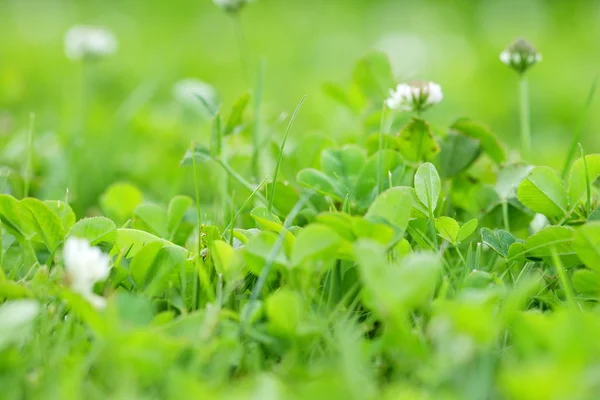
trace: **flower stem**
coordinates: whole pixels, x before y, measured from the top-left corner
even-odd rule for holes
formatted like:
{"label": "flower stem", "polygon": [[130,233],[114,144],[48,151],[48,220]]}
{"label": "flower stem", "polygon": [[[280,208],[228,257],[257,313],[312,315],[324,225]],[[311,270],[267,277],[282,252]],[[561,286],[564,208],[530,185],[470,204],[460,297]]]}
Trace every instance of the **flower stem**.
{"label": "flower stem", "polygon": [[528,81],[526,75],[522,74],[519,80],[519,89],[520,111],[521,148],[521,153],[524,158],[530,156],[531,146],[531,137],[530,120],[529,97]]}
{"label": "flower stem", "polygon": [[239,14],[240,13],[234,13],[232,16],[238,48],[240,58],[240,62],[243,70],[244,76],[247,82],[250,82],[250,67],[249,69],[250,58],[246,39]]}
{"label": "flower stem", "polygon": [[29,196],[30,183],[32,174],[32,168],[33,146],[33,135],[35,119],[35,114],[31,113],[30,116],[30,122],[27,137],[26,159],[24,167],[23,176],[24,182],[23,197],[25,198]]}

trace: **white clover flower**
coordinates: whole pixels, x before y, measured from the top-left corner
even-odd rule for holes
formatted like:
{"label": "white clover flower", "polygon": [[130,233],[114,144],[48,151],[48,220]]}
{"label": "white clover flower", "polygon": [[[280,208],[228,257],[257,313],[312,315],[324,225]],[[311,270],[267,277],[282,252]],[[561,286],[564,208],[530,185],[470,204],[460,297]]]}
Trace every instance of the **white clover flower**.
{"label": "white clover flower", "polygon": [[517,72],[522,74],[532,66],[538,63],[543,59],[541,55],[526,39],[519,38],[513,42],[510,46],[500,53],[500,58],[501,62],[517,71]]}
{"label": "white clover flower", "polygon": [[118,50],[118,42],[116,36],[111,32],[103,28],[99,27],[80,25],[76,25],[69,29],[66,34],[64,40],[65,52],[68,58],[75,60],[79,60],[89,58],[100,58],[112,54]]}
{"label": "white clover flower", "polygon": [[216,89],[211,85],[205,82],[192,78],[187,78],[176,82],[173,88],[173,95],[177,101],[184,105],[195,108],[199,108],[204,110],[208,107],[211,112],[217,108],[218,102],[218,95]]}
{"label": "white clover flower", "polygon": [[390,89],[390,95],[386,101],[387,107],[396,111],[421,112],[442,101],[443,95],[440,85],[433,82],[415,82],[410,84],[404,83],[397,85],[395,90]]}
{"label": "white clover flower", "polygon": [[99,248],[91,246],[87,240],[78,238],[71,237],[66,241],[63,252],[66,270],[68,274],[70,282],[70,286],[73,291],[78,293],[91,303],[95,308],[102,308],[107,304],[104,298],[93,293],[93,288],[95,283],[106,279],[110,273],[110,257],[102,252]]}
{"label": "white clover flower", "polygon": [[231,12],[233,13],[237,12],[242,9],[245,5],[253,1],[254,0],[213,0],[214,4],[227,12]]}

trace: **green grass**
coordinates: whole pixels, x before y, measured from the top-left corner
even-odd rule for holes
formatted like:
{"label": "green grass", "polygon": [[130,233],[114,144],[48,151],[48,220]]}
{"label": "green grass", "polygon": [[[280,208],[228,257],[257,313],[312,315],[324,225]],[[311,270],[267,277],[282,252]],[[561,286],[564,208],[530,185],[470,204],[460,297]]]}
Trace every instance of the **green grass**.
{"label": "green grass", "polygon": [[[600,271],[600,156],[593,131],[600,123],[593,111],[596,69],[588,29],[598,5],[584,1],[578,9],[561,3],[516,6],[509,2],[458,2],[451,10],[444,2],[342,1],[300,3],[258,0],[232,19],[210,3],[186,1],[177,4],[122,2],[113,5],[50,1],[33,8],[25,3],[0,3],[0,12],[10,16],[0,30],[16,39],[1,43],[0,85],[3,179],[0,210],[0,398],[71,399],[253,398],[314,399],[594,399],[598,391]],[[66,61],[61,48],[63,31],[80,19],[107,26],[118,32],[120,52],[100,60]],[[521,116],[515,74],[498,60],[498,53],[517,35],[514,26],[532,35],[545,60],[528,71],[529,98]],[[391,87],[417,77],[441,83],[445,99],[419,115],[382,108]],[[393,47],[388,55],[369,49],[383,36],[401,31],[420,37],[429,60],[453,60],[426,64],[404,36],[408,61],[402,63]],[[219,99],[204,97],[186,105],[173,100],[172,84],[191,75],[217,86]],[[64,251],[69,238],[82,238],[111,258],[108,267],[93,253]],[[531,129],[533,151],[519,159],[518,136],[519,116]],[[106,307],[94,308],[88,288],[107,301]],[[86,278],[88,272],[111,268],[107,279]],[[22,30],[26,17],[48,36]],[[410,76],[408,63],[423,69]],[[578,42],[576,57],[567,55]],[[445,50],[438,38],[450,41]]]}

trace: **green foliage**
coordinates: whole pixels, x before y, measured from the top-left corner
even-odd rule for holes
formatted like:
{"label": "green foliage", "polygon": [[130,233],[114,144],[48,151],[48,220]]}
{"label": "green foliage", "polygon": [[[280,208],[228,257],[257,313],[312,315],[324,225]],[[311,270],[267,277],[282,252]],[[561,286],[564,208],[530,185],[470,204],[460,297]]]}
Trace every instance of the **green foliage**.
{"label": "green foliage", "polygon": [[[95,135],[91,116],[108,114],[100,109],[84,111],[81,136],[56,139],[79,164],[63,160],[67,174],[61,178],[59,168],[31,179],[33,198],[21,198],[23,176],[8,178],[0,202],[0,381],[6,398],[232,398],[479,399],[594,398],[598,390],[597,374],[600,286],[600,198],[595,182],[600,175],[600,155],[591,154],[574,162],[566,182],[549,166],[533,166],[508,153],[496,135],[482,123],[462,117],[444,128],[437,118],[389,110],[382,105],[396,82],[388,56],[376,51],[358,60],[347,87],[328,83],[324,89],[350,116],[350,123],[335,125],[340,134],[312,127],[283,147],[281,135],[290,122],[282,106],[262,106],[263,66],[256,86],[236,100],[204,101],[204,109],[160,104],[158,92],[142,87],[121,105],[115,130],[143,130],[154,147],[141,161],[133,155],[122,158],[116,171],[104,171],[109,162],[96,155],[91,164],[77,142],[108,155],[128,137]],[[311,123],[318,117],[338,123],[338,115],[311,104]],[[87,75],[103,65],[100,60],[83,59],[80,66]],[[66,245],[71,238],[83,239],[98,249],[70,248]],[[64,201],[42,199],[63,196],[67,177],[77,185]],[[33,162],[48,163],[49,155],[35,147]],[[242,55],[248,85],[255,66]],[[169,140],[158,140],[150,132],[167,130]],[[93,108],[103,96],[80,101]],[[0,82],[11,87],[6,71],[0,70]],[[123,172],[133,184],[112,181]],[[182,132],[179,120],[189,125],[190,134]],[[105,76],[94,85],[109,84],[112,78]],[[154,158],[155,150],[172,156]]]}

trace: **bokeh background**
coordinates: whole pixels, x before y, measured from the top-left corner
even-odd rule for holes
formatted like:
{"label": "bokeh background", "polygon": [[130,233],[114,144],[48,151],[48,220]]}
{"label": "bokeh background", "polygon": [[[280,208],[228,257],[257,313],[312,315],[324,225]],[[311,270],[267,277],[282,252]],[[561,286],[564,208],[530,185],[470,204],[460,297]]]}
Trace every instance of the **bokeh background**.
{"label": "bokeh background", "polygon": [[[256,75],[244,72],[232,19],[208,0],[137,0],[105,1],[62,0],[0,0],[0,159],[6,179],[20,168],[25,152],[29,113],[35,113],[34,196],[63,199],[70,172],[65,138],[83,124],[86,141],[78,156],[87,161],[79,179],[79,213],[87,212],[110,183],[123,180],[137,184],[149,198],[164,201],[177,193],[194,193],[190,171],[178,165],[191,140],[204,141],[209,135],[209,121],[179,104],[173,97],[173,85],[182,78],[197,78],[215,86],[225,109],[255,85]],[[461,115],[486,122],[511,148],[518,144],[517,76],[497,59],[500,51],[519,35],[528,38],[543,55],[543,61],[529,72],[535,155],[531,161],[560,167],[565,157],[565,150],[582,116],[585,99],[600,65],[600,2],[593,0],[546,1],[538,0],[426,0],[257,0],[240,14],[251,71],[262,59],[266,66],[262,117],[272,128],[273,135],[282,135],[285,124],[278,122],[291,113],[303,94],[308,96],[292,132],[291,143],[311,133],[327,134],[341,143],[355,140],[360,131],[351,115],[323,92],[324,82],[348,84],[355,61],[373,48],[388,53],[398,80],[427,79],[441,83],[445,96],[443,103],[428,113],[428,120],[442,128]],[[80,63],[68,59],[63,52],[64,33],[76,23],[107,27],[119,37],[119,52],[97,63],[85,75]],[[600,151],[600,101],[595,101],[583,127],[583,144],[587,153]],[[82,81],[91,80],[93,95],[82,116]]]}

